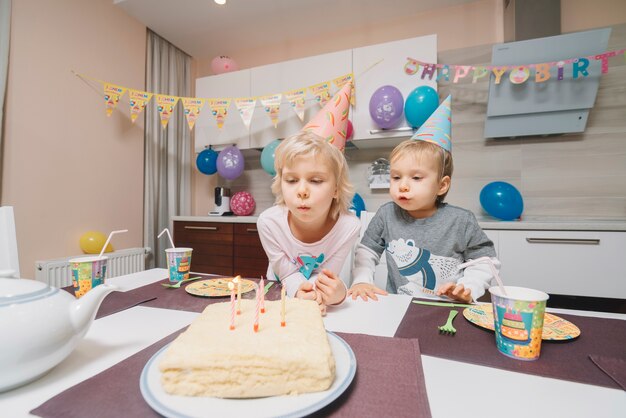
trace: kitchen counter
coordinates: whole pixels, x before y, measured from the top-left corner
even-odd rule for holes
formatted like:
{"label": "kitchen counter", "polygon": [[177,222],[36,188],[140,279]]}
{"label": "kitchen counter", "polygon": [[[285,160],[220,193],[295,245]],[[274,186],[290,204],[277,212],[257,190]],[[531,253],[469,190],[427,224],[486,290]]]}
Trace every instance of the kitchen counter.
{"label": "kitchen counter", "polygon": [[[500,221],[493,218],[487,218],[479,217],[478,220],[480,227],[486,230],[557,230],[561,231],[565,230],[578,231],[626,231],[626,218],[622,219],[591,219],[557,218],[527,217],[520,221]],[[258,216],[174,216],[171,221],[223,222],[226,223],[256,223]]]}

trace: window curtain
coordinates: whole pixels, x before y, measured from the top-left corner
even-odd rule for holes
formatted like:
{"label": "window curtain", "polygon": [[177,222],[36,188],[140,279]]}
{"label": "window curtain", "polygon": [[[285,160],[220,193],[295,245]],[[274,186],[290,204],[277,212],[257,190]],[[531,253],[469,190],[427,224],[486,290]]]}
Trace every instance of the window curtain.
{"label": "window curtain", "polygon": [[[151,105],[146,107],[144,177],[144,245],[153,249],[153,256],[148,261],[148,268],[157,267],[166,267],[165,249],[170,247],[169,240],[164,236],[157,238],[158,234],[165,228],[170,228],[170,217],[190,214],[191,202],[191,167],[192,149],[191,134],[184,117],[182,102],[178,102],[166,128],[162,128],[154,97]],[[147,43],[146,90],[153,93],[185,97],[191,97],[191,57],[148,29]]]}
{"label": "window curtain", "polygon": [[4,107],[6,99],[6,93],[9,55],[10,35],[11,12],[12,0],[0,0],[0,198],[2,190],[2,177],[4,138]]}

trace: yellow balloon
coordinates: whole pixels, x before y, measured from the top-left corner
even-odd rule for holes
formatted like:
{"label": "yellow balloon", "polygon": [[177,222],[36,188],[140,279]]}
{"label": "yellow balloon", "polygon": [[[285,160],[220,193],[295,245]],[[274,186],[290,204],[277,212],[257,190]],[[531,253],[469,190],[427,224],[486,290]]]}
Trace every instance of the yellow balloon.
{"label": "yellow balloon", "polygon": [[[89,254],[99,254],[106,241],[107,237],[102,233],[98,231],[88,231],[81,236],[79,241],[80,247],[84,253]],[[113,247],[110,242],[106,248],[105,252],[110,252],[114,251]]]}

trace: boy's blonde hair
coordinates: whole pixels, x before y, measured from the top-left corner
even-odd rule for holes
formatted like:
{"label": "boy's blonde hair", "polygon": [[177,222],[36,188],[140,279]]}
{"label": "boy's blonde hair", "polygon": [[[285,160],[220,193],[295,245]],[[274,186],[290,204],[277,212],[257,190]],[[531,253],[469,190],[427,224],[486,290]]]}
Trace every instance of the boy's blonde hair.
{"label": "boy's blonde hair", "polygon": [[282,172],[286,166],[290,166],[298,156],[322,157],[328,165],[336,180],[337,198],[331,203],[330,214],[333,219],[337,219],[340,213],[347,213],[352,203],[353,193],[353,187],[349,180],[348,167],[343,153],[337,148],[318,135],[311,132],[300,132],[287,138],[276,148],[274,165],[276,173],[271,188],[276,197],[276,204],[284,204],[284,199],[281,188]]}
{"label": "boy's blonde hair", "polygon": [[[390,155],[390,163],[392,164],[401,157],[411,156],[417,158],[434,158],[437,162],[439,173],[438,181],[447,176],[452,180],[453,166],[452,154],[436,144],[420,140],[405,140],[393,149]],[[436,202],[438,206],[442,204],[449,190],[449,187],[447,192],[437,197]]]}

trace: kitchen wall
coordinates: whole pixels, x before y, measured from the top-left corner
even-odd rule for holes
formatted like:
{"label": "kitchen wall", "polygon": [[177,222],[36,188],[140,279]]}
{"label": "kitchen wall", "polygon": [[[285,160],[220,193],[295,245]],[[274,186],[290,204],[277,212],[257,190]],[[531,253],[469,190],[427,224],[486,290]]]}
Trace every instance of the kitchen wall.
{"label": "kitchen wall", "polygon": [[130,122],[127,101],[121,100],[120,109],[107,118],[101,84],[80,79],[72,71],[138,88],[145,86],[145,60],[146,28],[113,5],[112,0],[58,0],[54,1],[18,0],[12,2],[11,40],[2,161],[2,205],[14,205],[20,263],[21,277],[34,278],[36,260],[81,254],[78,238],[90,229],[107,233],[112,230],[128,228],[130,232],[114,236],[113,244],[117,249],[143,246],[143,119],[139,118],[135,125]]}

